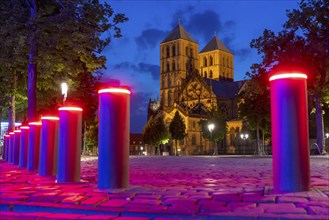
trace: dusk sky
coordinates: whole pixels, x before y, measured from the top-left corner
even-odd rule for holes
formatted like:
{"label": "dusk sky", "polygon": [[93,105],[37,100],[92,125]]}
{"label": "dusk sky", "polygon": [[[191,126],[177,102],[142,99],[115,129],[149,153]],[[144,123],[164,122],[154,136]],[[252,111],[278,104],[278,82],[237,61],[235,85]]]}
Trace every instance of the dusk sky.
{"label": "dusk sky", "polygon": [[103,53],[107,58],[107,69],[103,71],[104,82],[110,79],[120,80],[121,85],[130,86],[132,91],[131,98],[131,133],[141,133],[147,117],[147,105],[150,98],[154,99],[159,97],[159,80],[160,76],[159,59],[160,43],[179,22],[185,29],[199,44],[199,51],[208,43],[215,34],[234,54],[234,81],[245,79],[245,74],[250,68],[251,64],[260,62],[260,57],[255,50],[249,47],[251,40],[261,36],[264,29],[270,29],[276,32],[282,30],[282,25],[287,20],[286,10],[298,8],[297,0],[263,0],[253,1],[249,0],[229,1],[186,1],[182,0],[178,1],[121,1],[108,1],[116,13],[124,13],[130,20],[121,26],[123,37],[112,41],[109,47],[105,49]]}

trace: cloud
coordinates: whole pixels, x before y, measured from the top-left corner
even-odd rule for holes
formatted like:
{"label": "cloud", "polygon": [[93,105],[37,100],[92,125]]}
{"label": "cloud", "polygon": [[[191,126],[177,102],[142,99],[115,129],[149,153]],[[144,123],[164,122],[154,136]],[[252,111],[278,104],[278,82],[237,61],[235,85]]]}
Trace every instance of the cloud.
{"label": "cloud", "polygon": [[153,80],[159,80],[160,76],[160,66],[158,65],[150,64],[142,62],[138,63],[137,65],[127,62],[124,62],[117,64],[114,66],[114,70],[121,70],[126,69],[135,71],[136,72],[132,75],[135,76],[140,75],[136,73],[146,74],[150,74],[151,75]]}
{"label": "cloud", "polygon": [[245,60],[246,59],[251,55],[251,51],[253,51],[249,48],[240,48],[242,49],[237,49],[233,51],[233,52],[235,56],[236,57],[241,60]]}
{"label": "cloud", "polygon": [[168,33],[169,32],[167,32],[157,29],[150,28],[143,31],[139,36],[135,38],[135,41],[139,50],[144,50],[158,46],[161,41],[162,40],[163,40]]}

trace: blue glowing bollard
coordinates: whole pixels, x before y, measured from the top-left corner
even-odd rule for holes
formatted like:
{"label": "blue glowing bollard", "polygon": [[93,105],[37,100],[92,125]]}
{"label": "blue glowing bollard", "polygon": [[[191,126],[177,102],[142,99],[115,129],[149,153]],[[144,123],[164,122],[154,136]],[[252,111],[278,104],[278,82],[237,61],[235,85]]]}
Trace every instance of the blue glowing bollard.
{"label": "blue glowing bollard", "polygon": [[98,133],[98,148],[99,152],[98,161],[98,188],[108,188],[112,189],[119,188],[127,188],[129,185],[129,137],[130,123],[129,119],[130,115],[130,91],[125,88],[109,88],[107,89],[99,90],[99,101],[98,118],[99,122]]}
{"label": "blue glowing bollard", "polygon": [[10,137],[9,133],[7,134],[6,135],[6,153],[5,158],[6,156],[6,161],[9,162],[9,151],[10,141]]}
{"label": "blue glowing bollard", "polygon": [[19,158],[20,142],[21,130],[15,130],[14,133],[14,145],[13,156],[14,154],[13,159],[13,163],[14,165],[18,165],[19,163]]}
{"label": "blue glowing bollard", "polygon": [[7,161],[8,161],[8,157],[9,143],[10,136],[9,134],[5,134],[4,137],[4,145],[5,143],[4,147],[5,151],[4,149],[4,160]]}
{"label": "blue glowing bollard", "polygon": [[19,167],[22,168],[26,168],[27,166],[27,162],[28,144],[29,126],[21,126],[20,128],[21,132],[20,139],[20,145],[19,162]]}
{"label": "blue glowing bollard", "polygon": [[80,156],[81,148],[82,126],[82,109],[77,107],[60,107],[59,110],[59,121],[58,156],[58,167],[57,182],[80,182],[80,166],[81,154]]}
{"label": "blue glowing bollard", "polygon": [[273,180],[274,190],[277,192],[290,192],[305,191],[309,190],[310,182],[310,165],[308,140],[309,136],[308,131],[308,113],[307,104],[306,81],[307,77],[305,74],[297,73],[280,73],[270,77],[271,103],[272,146],[273,160]]}
{"label": "blue glowing bollard", "polygon": [[58,138],[58,124],[59,118],[57,117],[49,116],[45,116],[41,118],[42,123],[41,130],[40,156],[39,171],[39,175],[42,176],[55,176],[57,172]]}
{"label": "blue glowing bollard", "polygon": [[14,132],[9,132],[9,141],[8,150],[9,148],[8,153],[8,161],[9,163],[13,163],[14,159]]}
{"label": "blue glowing bollard", "polygon": [[42,123],[40,122],[31,122],[29,123],[29,127],[28,146],[27,166],[27,170],[33,171],[34,170],[38,170],[39,166],[39,161],[40,143],[40,139],[41,127]]}

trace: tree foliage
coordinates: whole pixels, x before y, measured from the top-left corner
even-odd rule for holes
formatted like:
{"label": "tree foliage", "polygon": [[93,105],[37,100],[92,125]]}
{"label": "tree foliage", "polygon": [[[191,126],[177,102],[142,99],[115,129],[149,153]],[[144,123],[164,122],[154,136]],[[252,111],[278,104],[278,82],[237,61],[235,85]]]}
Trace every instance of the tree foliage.
{"label": "tree foliage", "polygon": [[[219,141],[223,140],[226,134],[227,130],[226,120],[226,116],[224,113],[220,112],[217,110],[212,110],[209,112],[209,116],[208,120],[203,120],[199,123],[201,124],[202,136],[207,139],[213,141]],[[212,123],[215,125],[213,130],[210,135],[210,132],[208,126],[211,122]]]}
{"label": "tree foliage", "polygon": [[169,130],[171,137],[171,138],[175,140],[175,155],[177,155],[177,141],[180,140],[184,139],[185,135],[186,137],[185,129],[186,131],[186,127],[183,119],[180,115],[178,111],[176,111],[174,117],[171,122],[169,126]]}
{"label": "tree foliage", "polygon": [[[34,0],[15,0],[11,1],[1,1],[1,10],[0,17],[1,27],[0,34],[1,50],[3,45],[7,46],[5,51],[15,52],[15,57],[4,55],[0,55],[0,75],[7,79],[11,76],[10,67],[16,69],[18,73],[23,74],[21,78],[25,83],[25,89],[27,75],[31,75],[29,67],[29,73],[26,71],[28,62],[33,62],[37,67],[35,74],[33,79],[29,78],[27,85],[29,89],[37,89],[36,95],[38,100],[38,109],[39,114],[53,107],[61,101],[60,92],[60,85],[63,81],[67,81],[72,95],[81,88],[81,83],[76,81],[86,79],[85,74],[92,74],[96,71],[105,67],[106,58],[100,54],[106,46],[110,44],[111,40],[116,37],[121,37],[121,31],[119,24],[128,20],[124,14],[115,14],[110,5],[99,1],[79,0],[58,0],[54,1]],[[31,47],[32,43],[36,48],[35,56],[32,61],[27,58],[31,56],[32,51]],[[30,86],[33,80],[38,80],[35,88]],[[36,98],[29,96],[29,105],[35,103],[30,101]],[[93,81],[98,78],[86,77]],[[8,62],[9,56],[12,62]]]}
{"label": "tree foliage", "polygon": [[299,8],[287,12],[288,20],[284,25],[284,29],[277,34],[269,30],[264,30],[263,35],[256,39],[252,40],[251,47],[256,48],[263,59],[258,68],[266,70],[259,74],[264,74],[282,70],[289,71],[302,71],[308,73],[308,86],[309,96],[314,102],[314,106],[316,110],[317,138],[317,143],[321,148],[324,142],[323,127],[322,105],[328,102],[329,72],[329,2],[325,0],[302,0],[299,4]]}
{"label": "tree foliage", "polygon": [[169,139],[169,134],[168,129],[163,120],[163,117],[160,116],[156,117],[151,116],[147,123],[144,127],[143,129],[142,136],[143,142],[152,146],[157,146],[163,141],[166,139]]}

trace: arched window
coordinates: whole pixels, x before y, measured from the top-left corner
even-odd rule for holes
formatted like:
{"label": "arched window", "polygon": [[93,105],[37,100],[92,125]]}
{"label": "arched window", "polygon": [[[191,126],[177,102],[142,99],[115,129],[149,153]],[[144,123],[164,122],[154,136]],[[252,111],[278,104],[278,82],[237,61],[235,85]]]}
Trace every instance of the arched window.
{"label": "arched window", "polygon": [[168,87],[172,86],[171,85],[171,78],[169,74],[168,76]]}
{"label": "arched window", "polygon": [[163,76],[162,79],[162,88],[166,87],[165,86],[165,76]]}
{"label": "arched window", "polygon": [[172,47],[172,56],[176,56],[176,48],[174,44]]}
{"label": "arched window", "polygon": [[214,65],[213,64],[213,58],[214,57],[210,56],[210,66]]}
{"label": "arched window", "polygon": [[172,62],[172,71],[175,71],[176,70],[175,61],[174,59]]}
{"label": "arched window", "polygon": [[204,66],[207,67],[207,59],[208,58],[204,57]]}
{"label": "arched window", "polygon": [[194,49],[190,48],[190,55],[193,59],[193,50]]}
{"label": "arched window", "polygon": [[229,62],[227,57],[226,62],[227,60],[227,66],[229,66]]}
{"label": "arched window", "polygon": [[192,134],[192,145],[196,145],[196,135],[194,134]]}
{"label": "arched window", "polygon": [[207,73],[208,72],[204,71],[204,77],[207,78]]}
{"label": "arched window", "polygon": [[223,66],[225,66],[225,58],[223,56]]}
{"label": "arched window", "polygon": [[213,78],[213,73],[211,69],[210,71],[209,78]]}
{"label": "arched window", "polygon": [[172,99],[172,93],[170,90],[168,93],[168,105],[171,105]]}
{"label": "arched window", "polygon": [[186,56],[188,56],[188,46],[187,48],[186,46],[185,51]]}
{"label": "arched window", "polygon": [[166,48],[166,57],[169,57],[170,55],[170,50],[168,45]]}
{"label": "arched window", "polygon": [[167,60],[166,67],[166,71],[169,72],[170,70],[170,65],[168,61]]}

